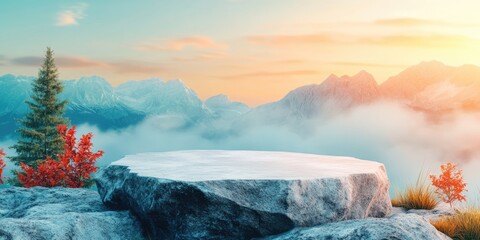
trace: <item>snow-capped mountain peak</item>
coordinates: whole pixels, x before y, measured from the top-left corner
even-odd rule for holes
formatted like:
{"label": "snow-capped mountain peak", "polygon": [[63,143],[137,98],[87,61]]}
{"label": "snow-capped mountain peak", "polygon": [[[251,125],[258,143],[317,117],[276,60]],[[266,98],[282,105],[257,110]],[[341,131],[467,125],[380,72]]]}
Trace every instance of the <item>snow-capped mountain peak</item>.
{"label": "snow-capped mountain peak", "polygon": [[214,116],[219,117],[226,117],[230,118],[237,117],[251,110],[247,105],[239,102],[232,102],[229,97],[223,94],[219,94],[208,98],[205,102],[205,106],[211,111]]}
{"label": "snow-capped mountain peak", "polygon": [[338,77],[334,75],[329,76],[325,81],[318,85],[308,85],[294,90],[288,94],[285,98],[292,97],[298,98],[297,94],[303,95],[305,101],[313,101],[316,99],[323,99],[323,102],[327,100],[339,103],[344,106],[348,106],[372,101],[378,97],[379,95],[378,85],[371,74],[364,71],[362,71],[353,76],[349,76],[345,75],[341,77]]}
{"label": "snow-capped mountain peak", "polygon": [[115,90],[119,97],[130,107],[149,114],[170,114],[185,113],[191,111],[192,116],[193,115],[203,114],[203,104],[194,91],[189,88],[180,80],[163,81],[157,78],[138,81],[130,81],[118,86]]}
{"label": "snow-capped mountain peak", "polygon": [[4,115],[9,114],[23,113],[27,111],[27,105],[23,102],[30,97],[31,93],[31,85],[35,78],[31,76],[17,76],[10,74],[0,76],[0,116]]}
{"label": "snow-capped mountain peak", "polygon": [[115,94],[112,86],[104,79],[95,75],[90,77],[83,77],[77,80],[71,80],[63,81],[64,91],[61,95],[62,98],[67,99],[70,103],[78,106],[99,107],[103,107],[105,108],[112,107],[117,104],[117,98]]}
{"label": "snow-capped mountain peak", "polygon": [[330,113],[343,110],[358,105],[372,102],[380,97],[378,85],[371,74],[362,71],[353,76],[349,76],[345,75],[341,77],[332,74],[328,77],[320,84],[313,84],[300,87],[290,92],[280,101],[260,106],[255,112],[261,112],[260,114],[268,117],[278,115],[278,111],[289,116],[280,118],[301,118],[310,117],[325,113]]}
{"label": "snow-capped mountain peak", "polygon": [[220,94],[213,96],[205,100],[205,105],[210,106],[218,106],[225,105],[231,103],[229,97],[223,94]]}

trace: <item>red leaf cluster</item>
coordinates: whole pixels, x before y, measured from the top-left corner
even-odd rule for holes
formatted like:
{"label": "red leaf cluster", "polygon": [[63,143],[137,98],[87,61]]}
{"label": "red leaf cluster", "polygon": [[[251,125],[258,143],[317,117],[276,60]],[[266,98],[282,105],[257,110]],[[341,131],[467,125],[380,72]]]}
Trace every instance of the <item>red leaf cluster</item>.
{"label": "red leaf cluster", "polygon": [[5,155],[4,150],[2,149],[0,149],[0,184],[3,184],[4,183],[2,179],[3,170],[5,167],[6,166],[3,160],[3,158]]}
{"label": "red leaf cluster", "polygon": [[91,174],[98,169],[95,165],[97,159],[103,155],[103,151],[92,152],[92,146],[91,139],[94,135],[90,133],[83,135],[78,143],[75,134],[76,129],[74,125],[70,130],[67,126],[60,125],[57,128],[64,141],[64,152],[57,155],[58,162],[47,156],[46,160],[41,161],[36,169],[25,164],[21,163],[21,169],[24,171],[18,173],[18,178],[21,184],[27,188],[36,186],[53,187],[59,186],[73,188],[80,188],[85,186],[91,179]]}
{"label": "red leaf cluster", "polygon": [[456,201],[464,201],[467,199],[463,194],[464,191],[468,191],[465,189],[466,185],[463,178],[462,170],[456,170],[456,165],[451,163],[447,163],[440,166],[442,172],[438,177],[434,175],[429,175],[432,182],[432,185],[436,187],[435,191],[442,200],[452,206],[452,203]]}

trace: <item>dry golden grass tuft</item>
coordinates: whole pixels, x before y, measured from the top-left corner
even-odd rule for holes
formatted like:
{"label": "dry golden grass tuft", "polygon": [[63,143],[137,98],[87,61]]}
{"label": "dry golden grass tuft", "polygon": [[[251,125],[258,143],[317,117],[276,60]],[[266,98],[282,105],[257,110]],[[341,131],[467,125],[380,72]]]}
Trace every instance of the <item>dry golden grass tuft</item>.
{"label": "dry golden grass tuft", "polygon": [[480,239],[480,209],[478,208],[471,207],[466,210],[460,211],[453,215],[440,218],[441,219],[431,221],[431,224],[438,230],[442,232],[448,236],[454,239],[466,240],[475,239]]}
{"label": "dry golden grass tuft", "polygon": [[445,217],[442,218],[434,221],[431,221],[431,224],[439,231],[450,237],[454,236],[456,228],[454,224],[452,224],[450,220]]}
{"label": "dry golden grass tuft", "polygon": [[395,197],[392,200],[392,205],[395,207],[402,207],[408,209],[424,209],[429,210],[433,209],[438,205],[440,200],[437,198],[434,192],[429,185],[424,182],[419,184],[418,180],[416,186],[410,186],[402,193],[397,193]]}

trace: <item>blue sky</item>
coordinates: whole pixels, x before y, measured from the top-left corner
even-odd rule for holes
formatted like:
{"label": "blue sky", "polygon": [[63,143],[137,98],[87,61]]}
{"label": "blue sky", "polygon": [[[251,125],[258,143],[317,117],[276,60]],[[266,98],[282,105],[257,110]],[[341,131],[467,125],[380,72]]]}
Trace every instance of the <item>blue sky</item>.
{"label": "blue sky", "polygon": [[480,22],[478,11],[480,4],[472,0],[459,2],[426,0],[421,2],[410,0],[403,1],[383,0],[370,1],[350,0],[234,0],[106,1],[50,1],[30,0],[20,1],[6,0],[0,2],[0,74],[36,75],[39,63],[47,45],[55,50],[62,79],[74,79],[82,76],[97,75],[104,77],[114,85],[130,80],[158,77],[164,79],[181,79],[203,98],[223,92],[234,99],[256,105],[280,98],[295,87],[312,83],[319,83],[330,74],[354,74],[362,69],[371,72],[380,83],[408,66],[424,61],[438,60],[450,65],[480,64],[479,54]]}

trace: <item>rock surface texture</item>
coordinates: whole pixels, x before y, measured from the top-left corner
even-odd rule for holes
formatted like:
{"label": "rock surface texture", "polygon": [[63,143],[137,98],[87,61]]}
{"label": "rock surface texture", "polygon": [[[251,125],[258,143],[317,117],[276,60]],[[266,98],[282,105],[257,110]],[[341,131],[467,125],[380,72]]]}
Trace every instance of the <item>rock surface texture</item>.
{"label": "rock surface texture", "polygon": [[179,151],[181,152],[149,153],[128,156],[112,164],[103,170],[97,179],[97,186],[103,201],[107,206],[117,209],[129,209],[137,216],[152,239],[193,239],[198,238],[221,239],[247,239],[278,234],[299,227],[307,227],[344,220],[388,216],[392,208],[388,192],[389,184],[384,166],[379,163],[344,157],[331,157],[306,154],[275,152],[231,151]]}
{"label": "rock surface texture", "polygon": [[389,218],[373,218],[354,220],[332,223],[310,228],[298,228],[283,234],[266,238],[264,240],[288,240],[292,239],[299,240],[335,240],[339,239],[346,240],[409,240],[417,240],[421,239],[436,240],[447,240],[451,238],[438,231],[424,217],[414,214],[400,214],[393,215]]}
{"label": "rock surface texture", "polygon": [[37,187],[28,189],[18,188],[0,189],[0,240],[23,240],[27,239],[44,240],[83,239],[87,240],[96,239],[144,239],[140,223],[127,211],[111,211],[103,205],[97,192],[87,189],[43,188]]}
{"label": "rock surface texture", "polygon": [[407,209],[400,207],[393,207],[392,210],[392,215],[395,214],[400,213],[415,214],[423,217],[428,220],[437,220],[443,217],[450,216],[455,214],[455,210],[449,206],[449,204],[442,202],[440,202],[437,206],[436,208],[430,210],[420,209]]}

